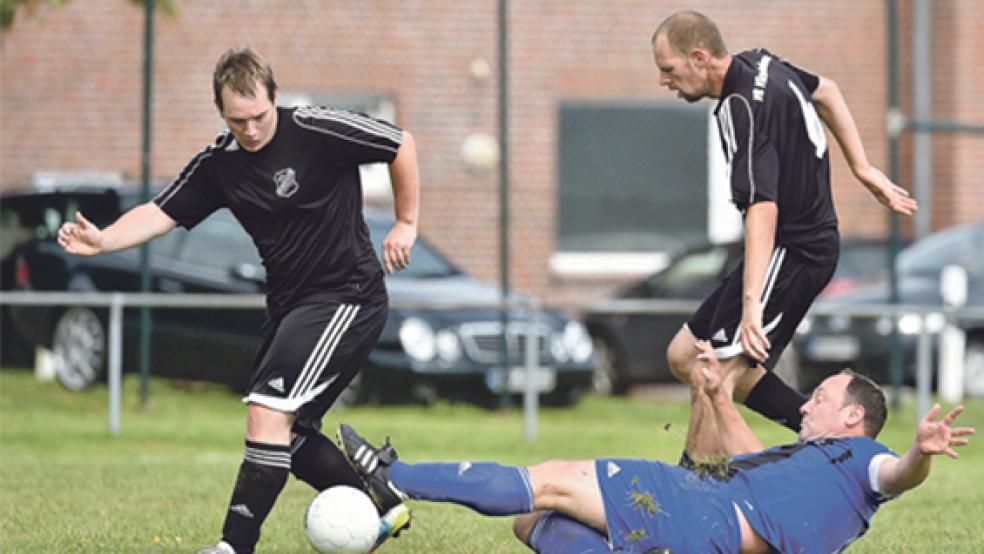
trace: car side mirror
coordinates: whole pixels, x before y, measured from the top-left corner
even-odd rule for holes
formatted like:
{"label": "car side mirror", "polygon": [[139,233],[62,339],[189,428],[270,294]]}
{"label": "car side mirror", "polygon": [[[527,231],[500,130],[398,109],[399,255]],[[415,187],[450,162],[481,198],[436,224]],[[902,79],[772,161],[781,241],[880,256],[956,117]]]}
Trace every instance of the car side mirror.
{"label": "car side mirror", "polygon": [[259,265],[247,262],[241,262],[233,265],[230,269],[230,273],[232,277],[238,280],[261,284],[265,281],[265,270]]}

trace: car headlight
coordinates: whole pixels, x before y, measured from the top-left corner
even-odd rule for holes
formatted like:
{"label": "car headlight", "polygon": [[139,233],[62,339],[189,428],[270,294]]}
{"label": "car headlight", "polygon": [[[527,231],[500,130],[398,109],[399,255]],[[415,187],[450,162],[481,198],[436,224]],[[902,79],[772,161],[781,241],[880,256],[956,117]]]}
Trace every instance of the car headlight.
{"label": "car headlight", "polygon": [[920,333],[922,329],[922,322],[921,317],[917,314],[913,314],[903,314],[898,321],[898,329],[901,334],[906,335],[916,335]]}
{"label": "car headlight", "polygon": [[437,356],[442,362],[451,363],[458,361],[462,355],[462,347],[457,333],[447,329],[437,332],[435,343]]}
{"label": "car headlight", "polygon": [[576,362],[584,362],[590,359],[593,354],[593,349],[591,337],[583,325],[575,321],[571,321],[566,324],[563,334],[563,343],[571,359]]}
{"label": "car headlight", "polygon": [[399,337],[401,345],[406,353],[411,357],[419,361],[429,361],[434,358],[437,350],[436,344],[435,333],[429,324],[418,318],[412,317],[405,320],[401,325],[399,332]]}
{"label": "car headlight", "polygon": [[569,361],[569,352],[565,343],[563,333],[552,333],[550,337],[550,348],[551,354],[554,360],[561,363]]}

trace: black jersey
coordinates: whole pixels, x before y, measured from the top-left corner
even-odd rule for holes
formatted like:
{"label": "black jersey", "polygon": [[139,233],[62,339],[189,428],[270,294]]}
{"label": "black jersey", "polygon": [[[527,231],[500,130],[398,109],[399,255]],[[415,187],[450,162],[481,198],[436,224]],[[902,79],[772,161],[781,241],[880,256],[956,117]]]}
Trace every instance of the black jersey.
{"label": "black jersey", "polygon": [[744,215],[751,204],[769,200],[777,204],[778,216],[775,240],[777,246],[782,246],[816,264],[829,265],[836,263],[839,247],[836,215],[831,195],[828,148],[823,126],[810,97],[820,83],[818,77],[787,62],[764,49],[756,49],[735,54],[726,74],[721,97],[715,112],[730,173],[733,202]]}
{"label": "black jersey", "polygon": [[393,161],[402,140],[402,130],[390,124],[361,114],[324,107],[307,106],[294,108],[278,107],[277,129],[271,141],[256,153],[242,149],[230,131],[219,136],[215,143],[203,149],[153,201],[182,227],[191,229],[215,210],[227,206],[253,239],[267,272],[267,309],[274,317],[307,298],[318,297],[333,301],[363,302],[386,296],[382,268],[374,252],[364,217],[359,164]]}

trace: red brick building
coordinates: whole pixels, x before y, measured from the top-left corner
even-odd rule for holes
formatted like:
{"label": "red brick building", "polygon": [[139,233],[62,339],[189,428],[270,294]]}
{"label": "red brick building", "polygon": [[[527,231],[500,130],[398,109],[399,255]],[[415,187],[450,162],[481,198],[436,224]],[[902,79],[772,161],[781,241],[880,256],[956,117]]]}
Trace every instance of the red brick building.
{"label": "red brick building", "polygon": [[[393,107],[396,122],[415,133],[420,154],[423,183],[421,228],[424,233],[458,264],[486,279],[498,279],[498,180],[496,174],[470,171],[461,153],[465,139],[475,133],[497,134],[497,0],[345,1],[182,0],[175,15],[156,18],[153,106],[153,173],[156,180],[167,180],[222,127],[212,104],[210,78],[215,59],[230,45],[251,44],[271,61],[283,90],[335,97],[382,97]],[[704,11],[718,22],[732,51],[761,45],[837,81],[849,100],[873,163],[887,165],[886,106],[886,3],[837,0],[827,2],[615,0],[515,0],[510,3],[510,123],[512,283],[554,302],[603,296],[614,281],[608,277],[587,281],[557,273],[549,265],[558,245],[559,105],[577,100],[670,101],[670,94],[659,89],[648,42],[655,25],[667,14],[686,7]],[[132,181],[140,176],[143,7],[129,0],[74,0],[59,8],[22,9],[0,41],[0,185],[5,190],[30,184],[36,171],[80,171],[119,172]],[[984,116],[977,99],[984,91],[984,72],[966,70],[984,46],[979,22],[984,21],[984,1],[955,0],[933,4],[934,116],[982,125]],[[935,136],[933,227],[941,227],[984,217],[982,135]],[[838,150],[833,147],[834,189],[843,235],[881,235],[887,230],[887,215],[851,177]],[[904,110],[910,95],[910,3],[901,1],[902,97]],[[907,185],[908,168],[904,163],[902,183]]]}

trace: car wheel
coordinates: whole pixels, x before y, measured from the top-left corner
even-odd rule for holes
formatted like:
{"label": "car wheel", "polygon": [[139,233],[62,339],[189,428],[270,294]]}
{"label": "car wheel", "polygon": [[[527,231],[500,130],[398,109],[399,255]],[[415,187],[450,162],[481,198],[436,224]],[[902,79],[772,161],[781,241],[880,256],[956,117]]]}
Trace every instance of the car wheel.
{"label": "car wheel", "polygon": [[52,342],[55,374],[59,382],[68,389],[74,391],[83,390],[95,382],[101,375],[105,362],[106,334],[103,322],[91,309],[83,307],[74,307],[62,313],[56,324]]}
{"label": "car wheel", "polygon": [[595,367],[592,379],[592,388],[595,393],[604,395],[623,394],[627,388],[619,373],[617,363],[617,354],[614,347],[605,339],[598,337],[593,337],[593,346],[595,358]]}
{"label": "car wheel", "polygon": [[964,365],[965,375],[965,391],[969,397],[984,398],[984,341],[978,340],[969,340],[965,352],[965,361]]}

